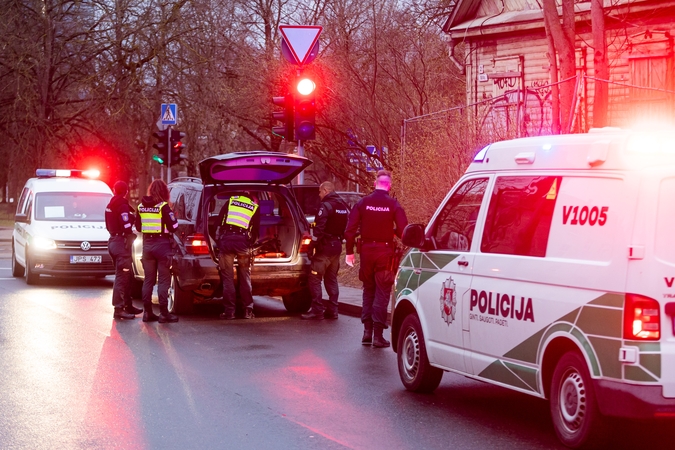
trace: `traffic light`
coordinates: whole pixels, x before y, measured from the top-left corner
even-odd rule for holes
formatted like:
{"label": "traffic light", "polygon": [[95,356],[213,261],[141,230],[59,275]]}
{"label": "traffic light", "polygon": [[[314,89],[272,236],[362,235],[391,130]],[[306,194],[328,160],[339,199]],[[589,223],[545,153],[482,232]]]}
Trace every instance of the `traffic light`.
{"label": "traffic light", "polygon": [[158,140],[154,145],[153,143],[153,148],[158,149],[158,154],[153,156],[153,160],[157,161],[159,164],[163,165],[167,163],[168,147],[168,130],[161,130],[152,134]]}
{"label": "traffic light", "polygon": [[294,140],[294,101],[292,93],[285,96],[277,96],[273,97],[273,104],[279,106],[284,110],[273,112],[273,118],[283,122],[283,125],[279,126],[272,126],[272,132],[289,141]]}
{"label": "traffic light", "polygon": [[186,158],[186,155],[181,154],[183,149],[185,149],[185,145],[183,144],[182,140],[187,134],[178,130],[171,130],[170,145],[170,154],[169,165],[174,165],[180,163],[180,161]]}
{"label": "traffic light", "polygon": [[295,111],[294,122],[296,139],[299,141],[315,140],[315,117],[316,113],[315,100],[315,91],[316,85],[312,79],[305,77],[298,80],[296,84],[297,95],[295,98]]}

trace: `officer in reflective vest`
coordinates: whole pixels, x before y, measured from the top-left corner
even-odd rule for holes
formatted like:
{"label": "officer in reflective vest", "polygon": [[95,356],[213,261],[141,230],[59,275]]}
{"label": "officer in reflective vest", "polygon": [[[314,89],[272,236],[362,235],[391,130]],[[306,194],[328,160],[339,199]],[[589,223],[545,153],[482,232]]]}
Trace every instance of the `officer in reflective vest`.
{"label": "officer in reflective vest", "polygon": [[114,195],[105,210],[105,223],[110,236],[108,243],[108,249],[116,269],[113,290],[112,301],[114,308],[114,319],[134,319],[136,315],[144,311],[133,306],[131,296],[131,283],[133,278],[132,267],[132,246],[135,239],[135,235],[132,228],[134,220],[134,215],[127,199],[128,185],[122,181],[117,181],[114,186]]}
{"label": "officer in reflective vest", "polygon": [[[143,197],[141,203],[138,207],[138,214],[136,218],[136,229],[141,231],[143,238],[143,246],[142,263],[144,271],[144,281],[142,291],[142,297],[144,305],[143,322],[159,321],[160,323],[177,322],[179,318],[168,311],[168,293],[171,281],[171,275],[170,271],[173,253],[171,244],[172,234],[176,231],[178,224],[173,212],[168,204],[169,192],[167,185],[161,180],[154,180],[148,188],[148,195]],[[158,294],[160,310],[159,318],[153,311],[152,304],[152,292],[156,280],[158,280]]]}
{"label": "officer in reflective vest", "polygon": [[242,194],[232,196],[222,207],[218,219],[217,239],[219,251],[219,268],[223,288],[224,312],[220,315],[221,319],[235,319],[237,294],[234,283],[234,259],[237,258],[237,274],[240,303],[245,319],[254,319],[251,280],[251,264],[252,260],[251,247],[258,239],[260,223],[260,215],[257,202],[252,194],[247,192]]}

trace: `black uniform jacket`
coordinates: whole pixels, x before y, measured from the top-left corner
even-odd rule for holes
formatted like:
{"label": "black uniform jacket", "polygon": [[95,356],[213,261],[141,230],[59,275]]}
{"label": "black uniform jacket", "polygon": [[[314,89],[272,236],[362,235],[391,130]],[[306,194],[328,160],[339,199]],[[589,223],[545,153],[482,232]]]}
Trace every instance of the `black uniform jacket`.
{"label": "black uniform jacket", "polygon": [[361,199],[354,207],[351,212],[345,233],[346,243],[346,255],[353,255],[356,236],[360,233],[363,243],[376,242],[393,242],[395,235],[401,237],[403,230],[408,224],[406,214],[397,200],[391,197],[386,190],[376,189],[373,193]]}
{"label": "black uniform jacket", "polygon": [[342,239],[347,223],[349,215],[349,209],[347,205],[337,193],[331,192],[323,198],[320,206],[315,218],[315,225],[313,231],[314,238],[318,242],[325,238],[337,238]]}
{"label": "black uniform jacket", "polygon": [[108,232],[112,235],[126,235],[134,233],[132,227],[135,219],[135,216],[131,207],[124,196],[114,195],[107,206],[105,212],[105,221]]}
{"label": "black uniform jacket", "polygon": [[[162,225],[161,230],[162,234],[174,233],[178,227],[178,223],[173,212],[167,202],[162,208],[161,213],[162,218],[161,221]],[[141,205],[147,207],[154,207],[157,203],[149,196],[144,196],[141,201]],[[136,214],[135,225],[137,230],[142,231],[140,214]]]}
{"label": "black uniform jacket", "polygon": [[[249,242],[251,245],[257,241],[259,237],[260,227],[260,206],[258,206],[251,219],[248,230],[249,230]],[[221,225],[226,217],[229,211],[229,200],[224,204],[219,213],[217,224],[220,229],[217,229],[216,235],[218,238],[223,231],[223,227],[227,227],[229,225]]]}

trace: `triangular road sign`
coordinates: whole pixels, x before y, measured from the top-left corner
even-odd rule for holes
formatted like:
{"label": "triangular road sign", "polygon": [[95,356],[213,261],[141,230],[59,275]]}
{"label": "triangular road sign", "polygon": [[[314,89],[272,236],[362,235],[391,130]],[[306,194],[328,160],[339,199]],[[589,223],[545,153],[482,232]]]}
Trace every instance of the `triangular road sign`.
{"label": "triangular road sign", "polygon": [[312,49],[316,43],[322,30],[322,26],[313,26],[281,25],[279,28],[284,40],[288,45],[297,63],[301,65],[305,63]]}

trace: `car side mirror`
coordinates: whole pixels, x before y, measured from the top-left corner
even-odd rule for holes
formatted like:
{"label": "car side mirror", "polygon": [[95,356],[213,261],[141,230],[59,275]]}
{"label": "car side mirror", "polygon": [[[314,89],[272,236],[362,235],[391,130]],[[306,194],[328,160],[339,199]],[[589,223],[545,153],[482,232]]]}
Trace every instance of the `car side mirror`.
{"label": "car side mirror", "polygon": [[417,248],[423,248],[425,244],[425,229],[424,225],[420,224],[410,224],[405,227],[402,236],[402,242],[405,246]]}
{"label": "car side mirror", "polygon": [[29,223],[29,220],[27,215],[25,214],[16,214],[14,220],[15,222],[20,223]]}

